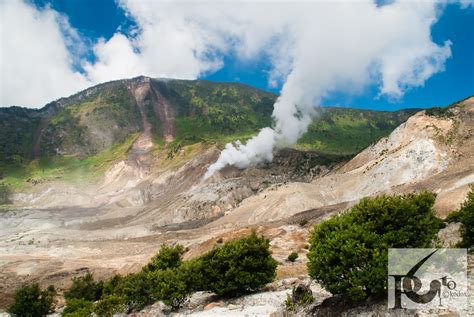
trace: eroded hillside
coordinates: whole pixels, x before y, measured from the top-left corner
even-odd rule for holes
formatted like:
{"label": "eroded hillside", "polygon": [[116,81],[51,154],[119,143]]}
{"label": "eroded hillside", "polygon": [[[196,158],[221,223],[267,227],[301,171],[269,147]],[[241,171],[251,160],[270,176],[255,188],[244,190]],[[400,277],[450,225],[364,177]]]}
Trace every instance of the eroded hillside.
{"label": "eroded hillside", "polygon": [[[99,278],[114,274],[136,271],[155,253],[161,243],[180,243],[190,248],[185,258],[196,256],[211,249],[220,239],[224,241],[245,235],[253,228],[270,238],[273,255],[279,262],[277,279],[306,279],[305,253],[308,233],[312,225],[349,206],[363,197],[384,193],[397,193],[426,189],[438,193],[436,207],[441,216],[459,206],[474,179],[473,141],[474,113],[474,98],[467,99],[440,113],[418,112],[388,135],[350,159],[356,149],[342,139],[337,147],[324,147],[313,138],[298,145],[314,151],[283,149],[276,152],[273,162],[242,170],[228,167],[204,181],[203,176],[208,166],[216,160],[224,142],[237,136],[249,134],[267,121],[263,111],[260,118],[251,108],[273,96],[249,89],[241,98],[244,113],[229,118],[254,118],[253,125],[240,125],[229,133],[208,127],[220,126],[218,122],[206,121],[226,114],[233,108],[230,100],[215,117],[209,114],[219,108],[206,98],[215,90],[200,92],[199,85],[213,90],[203,82],[161,81],[139,78],[125,86],[125,94],[132,105],[128,113],[131,124],[124,141],[115,140],[114,128],[103,127],[104,133],[87,126],[99,111],[101,103],[77,106],[77,101],[66,111],[81,113],[76,124],[83,125],[88,140],[95,140],[105,148],[89,155],[78,146],[69,147],[62,140],[56,148],[69,155],[47,157],[22,164],[23,175],[7,163],[2,182],[13,189],[8,198],[10,204],[2,209],[0,227],[0,292],[7,303],[13,289],[25,282],[38,281],[44,285],[54,283],[61,291],[69,282],[71,277],[90,270]],[[320,116],[313,124],[333,121],[325,129],[309,130],[314,138],[326,134],[328,142],[337,142],[337,132],[356,126],[377,129],[371,142],[379,139],[387,130],[381,129],[377,118],[386,114],[358,113],[354,116],[342,110],[332,110]],[[216,91],[220,101],[235,97],[236,87],[225,87]],[[392,115],[387,129],[404,121],[405,114]],[[294,264],[285,260],[293,250],[301,255]],[[41,123],[41,119],[35,124],[45,131],[52,128],[50,123]],[[92,90],[88,95],[93,96],[99,90]],[[256,103],[246,105],[253,97]],[[65,129],[58,136],[67,136]]]}

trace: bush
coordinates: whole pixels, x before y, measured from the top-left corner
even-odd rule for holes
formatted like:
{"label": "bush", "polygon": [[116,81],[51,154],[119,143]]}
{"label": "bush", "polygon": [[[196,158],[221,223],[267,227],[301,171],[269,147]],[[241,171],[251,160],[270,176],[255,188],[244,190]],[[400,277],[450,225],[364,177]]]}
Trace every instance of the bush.
{"label": "bush", "polygon": [[183,302],[187,299],[188,295],[192,293],[192,287],[186,283],[186,277],[183,271],[179,269],[165,269],[167,270],[156,271],[150,274],[153,281],[153,293],[154,297],[163,301],[166,305],[170,306],[174,309],[179,308]]}
{"label": "bush", "polygon": [[119,313],[123,313],[126,309],[126,300],[121,297],[113,295],[106,295],[101,298],[97,303],[95,307],[94,311],[98,316],[102,316],[111,317],[115,314]]}
{"label": "bush", "polygon": [[143,270],[137,273],[131,274],[124,277],[118,276],[114,277],[111,281],[106,282],[104,286],[104,296],[111,295],[123,298],[130,309],[139,310],[152,303],[158,299],[152,296],[152,292],[153,284],[150,278],[150,273]]}
{"label": "bush", "polygon": [[429,116],[438,117],[452,117],[453,115],[453,113],[449,107],[434,107],[425,110],[425,114]]}
{"label": "bush", "polygon": [[288,261],[293,262],[298,258],[298,253],[294,252],[293,252],[288,256],[287,260],[288,258]]}
{"label": "bush", "polygon": [[[178,308],[193,292],[201,290],[208,291],[213,291],[218,294],[230,294],[234,295],[256,289],[273,280],[275,276],[276,262],[271,256],[269,249],[269,241],[263,237],[259,237],[253,232],[250,236],[224,244],[198,258],[187,261],[182,261],[182,256],[186,249],[179,245],[172,247],[162,245],[158,254],[139,272],[125,276],[116,275],[104,283],[96,284],[90,275],[73,280],[73,285],[67,293],[70,298],[92,301],[100,298],[91,299],[90,294],[98,294],[99,288],[101,296],[94,311],[100,316],[107,316],[126,310],[139,310],[156,301],[161,300],[174,309]],[[78,302],[73,302],[78,308],[82,308]],[[90,290],[86,291],[86,284]],[[86,305],[83,301],[79,303]]]}
{"label": "bush", "polygon": [[441,220],[436,218],[432,209],[435,199],[433,194],[425,192],[418,194],[412,194],[401,196],[381,196],[373,198],[365,198],[347,212],[333,218],[315,227],[311,235],[308,267],[310,276],[322,285],[333,294],[346,294],[355,300],[362,299],[370,295],[382,292],[386,289],[388,248],[402,248],[413,247],[417,248],[430,247],[431,242],[443,224]]}
{"label": "bush", "polygon": [[151,259],[150,263],[144,268],[150,271],[161,270],[165,270],[169,268],[174,268],[179,267],[182,261],[181,258],[185,251],[184,247],[182,245],[170,246],[163,244],[160,249],[159,253]]}
{"label": "bush", "polygon": [[94,309],[94,305],[92,302],[82,299],[71,298],[66,301],[66,306],[64,310],[63,311],[62,316],[67,317],[79,317],[88,316],[92,313]]}
{"label": "bush", "polygon": [[474,248],[474,186],[471,186],[471,191],[469,192],[466,200],[461,207],[459,212],[460,216],[461,228],[461,235],[463,239],[461,243],[460,242],[460,247],[470,248]]}
{"label": "bush", "polygon": [[204,279],[204,285],[206,289],[214,292],[219,295],[230,294],[234,295],[239,294],[257,289],[274,280],[277,263],[272,257],[269,248],[269,240],[263,237],[258,237],[254,231],[250,236],[241,239],[228,242],[223,245],[212,250],[201,257],[202,263],[202,275]]}
{"label": "bush", "polygon": [[291,297],[288,293],[287,298],[285,301],[285,306],[287,311],[296,311],[297,307],[300,306],[306,306],[312,303],[313,303],[314,299],[312,292],[310,288],[302,284],[301,284],[296,287],[293,287],[292,290]]}
{"label": "bush", "polygon": [[456,211],[449,214],[445,221],[449,223],[456,222],[461,222],[461,233],[462,241],[458,245],[458,247],[473,248],[474,244],[474,185],[471,186],[471,191],[468,193],[466,201],[462,204],[460,210]]}
{"label": "bush", "polygon": [[87,301],[93,301],[99,300],[102,294],[103,282],[95,282],[91,273],[87,273],[85,276],[72,278],[72,284],[68,291],[63,294],[66,299],[83,299]]}
{"label": "bush", "polygon": [[51,312],[53,307],[54,302],[54,298],[56,294],[55,288],[51,286],[46,290],[42,291],[37,283],[36,283],[17,289],[14,295],[14,301],[12,305],[7,309],[9,313],[15,316],[42,316],[47,314]]}

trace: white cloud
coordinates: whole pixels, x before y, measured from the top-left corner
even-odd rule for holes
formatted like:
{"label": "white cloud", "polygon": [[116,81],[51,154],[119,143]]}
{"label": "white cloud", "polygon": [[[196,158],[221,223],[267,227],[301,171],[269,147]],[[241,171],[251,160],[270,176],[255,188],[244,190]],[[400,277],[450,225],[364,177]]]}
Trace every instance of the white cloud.
{"label": "white cloud", "polygon": [[71,65],[75,62],[74,57],[67,48],[70,41],[75,41],[77,50],[82,48],[78,44],[78,35],[68,24],[66,19],[50,9],[39,10],[30,5],[20,1],[6,0],[0,2],[0,68],[1,72],[0,83],[0,106],[16,105],[34,107],[41,107],[46,103],[60,97],[68,95],[86,87],[91,84],[82,75],[71,70]]}
{"label": "white cloud", "polygon": [[[231,54],[247,62],[267,58],[272,66],[268,78],[270,84],[283,83],[280,97],[274,107],[274,128],[264,130],[248,144],[229,145],[212,169],[217,169],[228,164],[244,167],[257,162],[270,159],[273,146],[294,143],[306,129],[314,108],[325,95],[332,91],[357,92],[370,84],[377,84],[381,94],[400,99],[408,89],[423,85],[426,80],[444,69],[445,62],[451,55],[451,41],[440,45],[432,41],[431,26],[435,23],[448,0],[438,2],[399,0],[380,7],[370,0],[348,1],[261,2],[235,1],[168,1],[122,0],[118,3],[137,24],[136,31],[126,35],[118,32],[111,39],[100,39],[93,47],[95,62],[81,61],[85,75],[74,72],[71,65],[77,62],[77,53],[69,50],[71,42],[81,43],[80,39],[64,18],[50,9],[40,11],[31,5],[12,0],[1,2],[2,16],[1,105],[17,104],[39,106],[52,99],[66,95],[89,84],[138,75],[193,79],[221,68],[225,56]],[[462,6],[469,6],[473,1],[462,0]]]}

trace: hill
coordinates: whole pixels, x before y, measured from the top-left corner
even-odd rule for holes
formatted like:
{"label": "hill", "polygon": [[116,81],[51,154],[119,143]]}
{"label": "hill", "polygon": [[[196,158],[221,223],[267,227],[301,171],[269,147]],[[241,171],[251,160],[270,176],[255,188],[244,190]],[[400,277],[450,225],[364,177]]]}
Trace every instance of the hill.
{"label": "hill", "polygon": [[[242,84],[232,83],[218,83],[196,80],[151,79],[144,76],[133,79],[114,81],[89,88],[70,97],[51,102],[39,110],[16,107],[0,108],[0,178],[3,185],[15,189],[25,185],[27,180],[34,182],[55,178],[73,179],[88,178],[103,174],[113,161],[122,158],[139,137],[154,149],[165,148],[175,150],[183,146],[204,142],[221,144],[239,139],[244,140],[256,134],[260,128],[272,125],[271,113],[277,95]],[[308,130],[295,148],[315,151],[332,156],[349,157],[356,154],[370,144],[387,135],[412,114],[414,110],[387,112],[338,108],[319,108],[319,110]]]}
{"label": "hill", "polygon": [[[352,130],[355,135],[371,128],[382,133],[384,126],[375,119],[398,116],[403,119],[403,113],[383,113],[343,109],[324,109],[315,120],[309,136],[294,148],[275,151],[274,161],[242,170],[228,166],[204,181],[203,176],[209,165],[215,161],[225,141],[251,134],[269,115],[259,114],[244,102],[245,114],[238,119],[252,124],[235,126],[233,131],[219,132],[218,123],[210,124],[208,101],[202,113],[184,101],[193,99],[184,92],[201,85],[208,87],[231,87],[248,91],[247,96],[276,96],[241,85],[139,78],[101,85],[38,110],[11,108],[1,111],[17,118],[11,122],[26,128],[30,117],[37,127],[29,130],[35,142],[28,143],[33,153],[22,155],[16,160],[4,162],[2,184],[14,192],[3,196],[9,200],[0,211],[0,308],[9,303],[14,289],[26,283],[38,282],[44,287],[52,283],[61,292],[71,284],[70,279],[91,271],[98,279],[138,271],[154,255],[161,244],[183,244],[186,248],[185,259],[193,258],[210,250],[217,244],[247,235],[253,229],[269,238],[272,255],[278,262],[277,279],[266,292],[243,297],[234,302],[242,307],[242,312],[258,307],[270,313],[281,311],[287,294],[299,283],[308,284],[306,266],[308,235],[312,227],[367,196],[428,190],[437,193],[435,211],[442,217],[459,207],[474,180],[473,151],[474,101],[472,97],[445,108],[417,112],[393,130],[358,153],[347,140]],[[125,85],[124,95],[129,95],[132,107],[121,106],[117,116],[99,120],[102,107],[115,107],[110,104],[92,101],[99,92],[113,91],[116,85]],[[196,312],[209,303],[209,314],[224,314],[232,308],[217,307],[213,296],[197,297],[181,313]],[[84,143],[76,145],[69,142],[68,126],[65,121],[83,129]],[[177,122],[181,120],[196,120],[194,132],[183,133]],[[311,287],[318,301],[331,296],[313,281]],[[115,127],[117,117],[128,118],[122,121],[124,133]],[[161,307],[147,307],[152,315],[161,314]],[[293,251],[300,255],[294,263],[286,259]],[[199,98],[213,101],[210,89]],[[329,140],[338,140],[337,147],[330,148]],[[23,136],[21,128],[14,136]],[[48,148],[51,139],[58,142]],[[374,140],[373,134],[363,141]],[[314,149],[303,152],[297,148]],[[103,125],[113,122],[106,130]],[[311,133],[324,141],[311,137]]]}

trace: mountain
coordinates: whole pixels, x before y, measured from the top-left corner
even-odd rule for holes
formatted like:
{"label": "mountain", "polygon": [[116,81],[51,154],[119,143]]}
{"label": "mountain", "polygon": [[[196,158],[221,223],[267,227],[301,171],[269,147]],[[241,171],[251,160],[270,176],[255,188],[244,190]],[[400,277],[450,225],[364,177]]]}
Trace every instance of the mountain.
{"label": "mountain", "polygon": [[[271,114],[276,95],[243,84],[229,83],[218,83],[196,80],[151,79],[144,76],[133,79],[114,81],[89,88],[70,97],[51,102],[39,110],[16,107],[0,108],[0,169],[0,183],[13,189],[27,185],[26,180],[35,181],[61,177],[75,179],[79,170],[81,174],[102,174],[113,161],[121,158],[132,144],[147,143],[152,148],[166,147],[170,149],[201,142],[216,142],[220,144],[239,139],[244,140],[256,134],[260,128],[271,125]],[[385,112],[330,107],[319,109],[307,132],[295,148],[315,151],[332,156],[349,157],[386,135],[416,111],[412,110]]]}
{"label": "mountain", "polygon": [[[142,77],[97,86],[69,98],[61,99],[39,110],[27,110],[15,107],[0,110],[2,126],[11,136],[1,143],[11,151],[3,157],[1,182],[7,203],[0,208],[0,307],[11,301],[12,289],[34,280],[44,286],[54,284],[61,292],[70,285],[70,279],[90,270],[98,279],[137,271],[154,255],[161,244],[183,244],[187,249],[185,260],[211,250],[218,243],[247,235],[253,229],[269,238],[272,255],[278,262],[277,280],[262,293],[242,297],[236,301],[243,314],[252,309],[268,314],[280,311],[287,294],[298,283],[308,284],[306,262],[308,236],[313,226],[342,211],[366,196],[427,190],[437,193],[435,209],[443,217],[459,207],[474,180],[474,97],[460,101],[447,108],[436,108],[415,112],[380,112],[333,108],[323,109],[299,144],[294,147],[276,151],[272,162],[241,170],[228,166],[204,181],[203,176],[209,165],[215,162],[225,142],[250,136],[270,121],[271,105],[277,96],[246,86],[195,81],[158,80]],[[207,308],[210,315],[230,313],[230,305],[215,303],[211,297],[200,294],[190,302],[190,312]],[[314,282],[310,285],[318,302],[330,295]],[[294,263],[286,260],[292,251],[301,255]],[[163,312],[154,310],[147,315],[158,315]],[[123,92],[118,96],[113,92],[117,89]]]}

